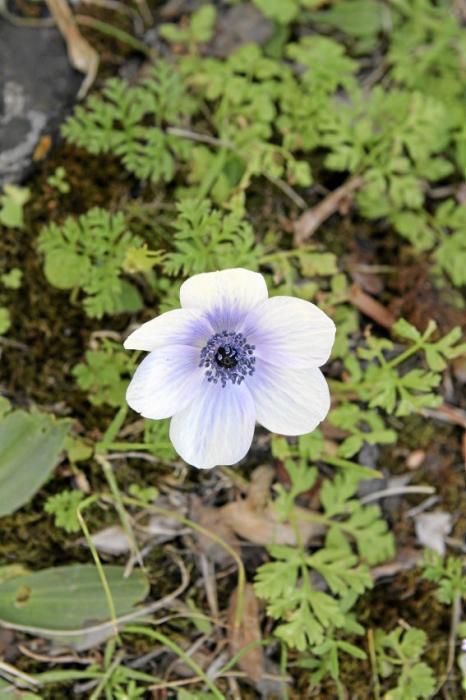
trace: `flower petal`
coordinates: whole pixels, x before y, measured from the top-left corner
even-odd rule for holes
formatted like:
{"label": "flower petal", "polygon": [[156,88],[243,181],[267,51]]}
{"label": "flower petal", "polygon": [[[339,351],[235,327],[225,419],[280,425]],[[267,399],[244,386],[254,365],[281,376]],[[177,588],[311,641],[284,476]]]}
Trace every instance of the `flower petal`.
{"label": "flower petal", "polygon": [[204,380],[194,399],[187,407],[172,418],[170,429],[170,438],[177,452],[188,463],[196,467],[205,469],[220,465],[231,465],[242,459],[250,448],[255,426],[255,412],[252,397],[245,384],[235,385],[229,382],[225,387]]}
{"label": "flower petal", "polygon": [[126,400],[132,408],[146,418],[160,419],[172,416],[177,412],[184,409],[192,399],[193,394],[201,384],[204,374],[199,367],[199,349],[184,345],[170,345],[163,348],[159,348],[149,354],[138,367],[127,389]]}
{"label": "flower petal", "polygon": [[188,345],[202,347],[214,332],[211,326],[201,311],[194,309],[177,309],[165,313],[143,324],[132,333],[124,342],[124,348],[129,349],[151,351],[158,347],[169,345]]}
{"label": "flower petal", "polygon": [[327,383],[321,371],[317,368],[293,369],[277,367],[261,360],[257,360],[255,374],[246,379],[247,385],[253,396],[256,409],[256,419],[263,426],[272,432],[287,435],[301,435],[312,431],[326,416],[330,407],[330,397]]}
{"label": "flower petal", "polygon": [[293,368],[318,367],[327,361],[333,345],[335,334],[335,324],[325,313],[312,303],[296,298],[284,296],[277,296],[266,300],[252,310],[238,330],[244,334],[248,342],[256,346],[255,356],[275,365]]}
{"label": "flower petal", "polygon": [[183,308],[196,308],[204,310],[209,320],[217,332],[225,330],[235,330],[238,323],[243,320],[244,316],[259,303],[267,299],[268,295],[266,283],[262,275],[242,268],[236,268],[214,272],[197,274],[184,282],[180,290],[180,300]]}

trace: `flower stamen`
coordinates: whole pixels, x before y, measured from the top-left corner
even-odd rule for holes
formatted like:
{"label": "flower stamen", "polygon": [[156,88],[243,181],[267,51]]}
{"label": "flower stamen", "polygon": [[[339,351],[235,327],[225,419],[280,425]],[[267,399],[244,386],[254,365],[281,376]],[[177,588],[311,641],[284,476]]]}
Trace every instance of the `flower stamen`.
{"label": "flower stamen", "polygon": [[212,336],[201,351],[199,367],[206,367],[206,376],[209,382],[220,383],[225,388],[227,381],[240,385],[245,377],[254,373],[255,369],[255,359],[254,354],[255,346],[247,343],[247,339],[240,333],[225,331]]}

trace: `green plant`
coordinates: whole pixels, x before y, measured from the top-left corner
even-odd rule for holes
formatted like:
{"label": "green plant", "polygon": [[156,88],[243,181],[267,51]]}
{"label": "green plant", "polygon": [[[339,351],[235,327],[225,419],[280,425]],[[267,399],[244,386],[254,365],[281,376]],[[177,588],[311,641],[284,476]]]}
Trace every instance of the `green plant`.
{"label": "green plant", "polygon": [[65,490],[57,494],[48,498],[44,507],[45,512],[54,516],[54,522],[56,527],[64,529],[68,534],[80,532],[81,528],[77,514],[77,507],[84,498],[84,494],[80,491],[74,490]]}
{"label": "green plant", "polygon": [[119,213],[114,215],[102,209],[94,208],[77,219],[71,217],[67,218],[62,226],[51,224],[43,229],[39,237],[39,250],[45,256],[44,271],[49,283],[60,289],[82,290],[85,294],[84,307],[88,316],[100,318],[106,313],[114,313],[139,310],[143,303],[136,287],[121,276],[128,253],[131,249],[141,247],[142,240],[127,230],[123,214]]}
{"label": "green plant", "polygon": [[231,266],[257,268],[261,249],[256,243],[252,228],[243,218],[242,206],[236,206],[229,214],[213,208],[207,200],[200,202],[196,200],[183,200],[178,205],[178,217],[174,223],[175,233],[173,238],[175,251],[167,255],[164,264],[164,270],[171,275],[182,274],[186,276],[197,273]]}
{"label": "green plant", "polygon": [[192,14],[186,26],[180,27],[174,24],[162,24],[160,28],[160,35],[169,42],[180,44],[186,44],[190,52],[194,52],[197,45],[208,42],[212,38],[216,17],[216,11],[213,5],[207,4],[201,6],[197,11]]}
{"label": "green plant", "polygon": [[375,648],[377,663],[377,671],[382,678],[389,678],[396,672],[396,685],[389,689],[386,697],[392,700],[416,700],[420,698],[431,698],[434,690],[435,682],[432,668],[420,659],[424,652],[427,642],[427,635],[423,630],[412,628],[405,629],[397,626],[391,633],[386,633],[382,630],[376,630],[375,637]]}
{"label": "green plant", "polygon": [[192,154],[190,141],[168,134],[165,125],[183,126],[184,122],[196,109],[197,103],[188,92],[179,74],[174,67],[161,60],[155,64],[147,78],[139,86],[129,86],[121,79],[112,79],[108,81],[100,97],[91,95],[85,107],[77,107],[73,116],[67,120],[62,129],[64,136],[71,142],[83,147],[96,154],[112,152],[121,158],[123,165],[139,179],[160,180],[170,181],[174,177],[177,162],[187,162]]}
{"label": "green plant", "polygon": [[[309,514],[310,519],[322,524],[326,530],[324,545],[313,553],[307,552],[297,531],[297,546],[273,545],[267,547],[272,560],[260,566],[256,574],[255,588],[258,595],[267,601],[267,613],[279,623],[274,633],[288,645],[301,651],[310,650],[319,656],[331,648],[327,644],[338,632],[362,631],[348,612],[355,601],[372,583],[367,564],[373,564],[390,556],[393,551],[393,539],[376,506],[365,507],[354,497],[360,477],[345,473],[335,475],[334,481],[326,480],[321,489],[322,514]],[[316,470],[308,470],[305,463],[297,464],[287,460],[286,465],[292,483],[290,493],[280,489],[277,507],[282,519],[295,523],[294,499],[314,484],[317,474]],[[318,584],[319,580],[325,581],[325,590]]]}
{"label": "green plant", "polygon": [[451,556],[444,559],[438,554],[432,550],[426,550],[424,554],[424,567],[423,578],[428,580],[437,584],[436,597],[442,604],[452,605],[456,597],[462,598],[466,598],[466,577],[464,571],[464,563],[460,558]]}
{"label": "green plant", "polygon": [[62,194],[66,194],[70,192],[71,188],[66,178],[66,171],[62,166],[57,167],[52,175],[48,177],[47,182],[51,187],[55,188],[58,192]]}
{"label": "green plant", "polygon": [[134,368],[134,361],[121,348],[117,343],[104,339],[99,349],[86,351],[85,361],[73,366],[72,373],[81,389],[86,392],[91,403],[96,406],[106,404],[117,408],[122,405],[130,376]]}
{"label": "green plant", "polygon": [[6,184],[3,189],[3,193],[0,197],[0,223],[7,227],[23,229],[24,221],[23,210],[25,205],[30,199],[31,193],[28,188],[22,188],[12,184]]}

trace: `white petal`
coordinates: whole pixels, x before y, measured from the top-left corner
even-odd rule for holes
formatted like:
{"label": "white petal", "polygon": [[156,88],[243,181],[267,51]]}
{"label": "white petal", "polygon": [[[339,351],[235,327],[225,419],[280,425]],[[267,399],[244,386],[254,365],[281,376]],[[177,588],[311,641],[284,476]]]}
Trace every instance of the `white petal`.
{"label": "white petal", "polygon": [[205,372],[199,368],[199,349],[184,345],[169,345],[151,352],[142,362],[137,369],[127,389],[126,400],[132,408],[146,418],[159,419],[173,416],[177,412],[183,409],[192,399],[193,394],[201,384]]}
{"label": "white petal", "polygon": [[238,329],[246,336],[248,343],[255,345],[255,356],[275,365],[292,368],[319,367],[327,361],[333,345],[335,334],[335,324],[325,313],[312,303],[292,297],[279,296],[268,299],[253,309]]}
{"label": "white petal", "polygon": [[182,411],[173,416],[170,427],[170,438],[177,452],[187,463],[199,468],[205,469],[220,465],[231,465],[242,459],[248,451],[252,442],[255,424],[255,416],[254,403],[250,393],[244,383],[238,386],[228,382],[225,387],[204,381],[193,401]]}
{"label": "white petal", "polygon": [[330,407],[330,397],[327,383],[321,371],[316,368],[297,369],[280,368],[257,359],[255,372],[253,376],[247,378],[246,382],[253,396],[256,409],[256,418],[259,423],[272,432],[287,435],[301,435],[312,431],[326,416]]}
{"label": "white petal", "polygon": [[182,308],[196,308],[204,310],[209,320],[217,332],[225,330],[233,330],[238,323],[243,320],[246,314],[258,304],[267,299],[268,293],[266,284],[262,275],[242,268],[234,268],[215,272],[203,273],[193,276],[182,284],[180,291],[180,297]]}
{"label": "white petal", "polygon": [[169,345],[189,345],[201,347],[205,344],[214,331],[202,312],[194,309],[177,309],[165,313],[143,324],[131,334],[124,342],[124,348],[129,349],[151,351],[158,347]]}

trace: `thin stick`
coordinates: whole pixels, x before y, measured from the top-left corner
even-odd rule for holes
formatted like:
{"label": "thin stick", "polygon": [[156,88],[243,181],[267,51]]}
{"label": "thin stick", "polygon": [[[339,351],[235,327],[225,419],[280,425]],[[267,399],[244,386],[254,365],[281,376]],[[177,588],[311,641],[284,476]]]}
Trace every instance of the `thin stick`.
{"label": "thin stick", "polygon": [[2,673],[9,677],[17,678],[28,685],[37,686],[41,684],[36,680],[27,674],[21,671],[15,667],[5,662],[0,660],[0,673]]}
{"label": "thin stick", "polygon": [[317,205],[311,209],[303,213],[295,223],[294,228],[295,232],[294,243],[296,247],[300,246],[310,238],[320,225],[336,212],[341,202],[362,186],[363,180],[361,176],[354,176],[348,180],[341,186],[328,195]]}
{"label": "thin stick", "polygon": [[363,505],[380,499],[398,495],[411,494],[435,494],[435,488],[428,486],[400,486],[398,487],[393,487],[384,489],[373,493],[361,498],[360,501]]}
{"label": "thin stick", "polygon": [[384,306],[378,301],[370,295],[363,291],[363,289],[356,284],[353,284],[350,289],[349,294],[349,300],[357,309],[383,327],[389,329],[391,329],[396,320],[394,315]]}

